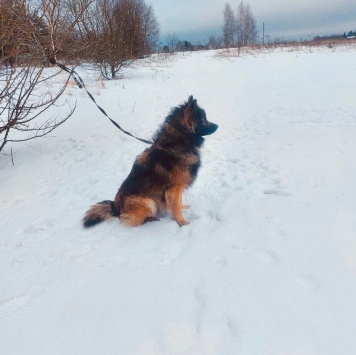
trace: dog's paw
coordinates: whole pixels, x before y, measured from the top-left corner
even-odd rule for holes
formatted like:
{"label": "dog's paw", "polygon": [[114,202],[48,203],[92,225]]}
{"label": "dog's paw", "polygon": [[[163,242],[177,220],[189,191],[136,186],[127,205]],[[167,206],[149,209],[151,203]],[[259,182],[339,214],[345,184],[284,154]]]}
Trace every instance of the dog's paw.
{"label": "dog's paw", "polygon": [[190,207],[190,205],[182,205],[181,208],[184,209],[189,209]]}
{"label": "dog's paw", "polygon": [[183,219],[176,220],[176,221],[180,227],[184,225],[188,225],[190,223],[187,221],[183,218]]}

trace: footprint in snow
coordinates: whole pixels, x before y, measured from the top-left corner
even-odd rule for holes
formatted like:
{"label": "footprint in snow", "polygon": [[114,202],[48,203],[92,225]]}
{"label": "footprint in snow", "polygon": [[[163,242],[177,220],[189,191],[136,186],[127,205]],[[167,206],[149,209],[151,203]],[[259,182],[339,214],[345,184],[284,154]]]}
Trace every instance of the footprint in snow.
{"label": "footprint in snow", "polygon": [[55,222],[55,221],[49,218],[46,218],[46,219],[38,221],[39,222],[35,224],[37,225],[31,224],[29,224],[23,231],[24,233],[29,234],[34,234],[43,232],[50,228],[54,226]]}
{"label": "footprint in snow", "polygon": [[32,298],[24,294],[24,296],[20,296],[4,302],[5,303],[0,304],[0,318],[6,317],[7,316],[13,313],[26,306],[30,300]]}

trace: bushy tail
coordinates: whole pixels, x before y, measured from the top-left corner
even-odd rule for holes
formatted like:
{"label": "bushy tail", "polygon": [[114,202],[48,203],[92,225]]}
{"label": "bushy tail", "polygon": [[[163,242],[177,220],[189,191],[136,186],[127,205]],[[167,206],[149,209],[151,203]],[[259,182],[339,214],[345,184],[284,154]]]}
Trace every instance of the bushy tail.
{"label": "bushy tail", "polygon": [[85,228],[93,227],[93,226],[106,220],[111,219],[115,217],[119,217],[119,212],[114,202],[109,200],[105,200],[94,205],[87,211],[83,219],[83,224]]}

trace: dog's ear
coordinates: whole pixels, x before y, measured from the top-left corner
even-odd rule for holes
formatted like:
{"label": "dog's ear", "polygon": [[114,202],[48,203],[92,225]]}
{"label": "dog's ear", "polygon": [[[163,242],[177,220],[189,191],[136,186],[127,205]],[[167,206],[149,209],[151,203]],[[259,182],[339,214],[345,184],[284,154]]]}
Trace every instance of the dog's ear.
{"label": "dog's ear", "polygon": [[191,95],[188,100],[188,105],[194,107],[197,105],[197,100],[193,98],[193,96]]}
{"label": "dog's ear", "polygon": [[197,100],[193,100],[192,102],[188,102],[185,106],[183,110],[182,124],[190,131],[194,133],[195,133],[194,111],[194,104],[193,102]]}

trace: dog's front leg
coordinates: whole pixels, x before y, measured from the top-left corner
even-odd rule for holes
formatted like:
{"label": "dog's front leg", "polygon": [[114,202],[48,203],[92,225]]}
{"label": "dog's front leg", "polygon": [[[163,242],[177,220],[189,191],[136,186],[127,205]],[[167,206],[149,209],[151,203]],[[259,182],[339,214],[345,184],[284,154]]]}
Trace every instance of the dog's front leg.
{"label": "dog's front leg", "polygon": [[182,196],[185,186],[183,185],[178,185],[170,188],[166,190],[165,195],[166,203],[168,211],[172,213],[173,218],[180,226],[188,224],[189,222],[185,220],[185,219],[182,213]]}
{"label": "dog's front leg", "polygon": [[181,196],[181,209],[189,209],[190,207],[190,205],[184,205],[182,201],[182,194]]}

